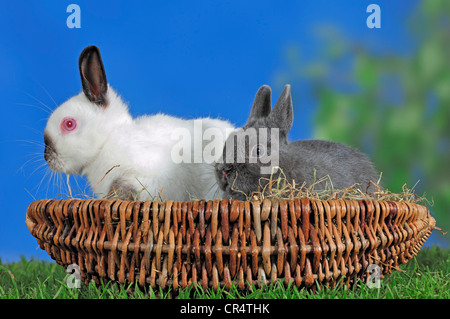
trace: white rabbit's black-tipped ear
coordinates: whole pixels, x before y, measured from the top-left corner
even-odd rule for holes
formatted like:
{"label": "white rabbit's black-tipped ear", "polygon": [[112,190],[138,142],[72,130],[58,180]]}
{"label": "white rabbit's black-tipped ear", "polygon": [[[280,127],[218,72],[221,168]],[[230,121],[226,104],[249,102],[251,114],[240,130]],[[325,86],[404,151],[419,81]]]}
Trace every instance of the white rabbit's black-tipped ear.
{"label": "white rabbit's black-tipped ear", "polygon": [[82,84],[83,91],[90,101],[102,107],[106,107],[108,103],[107,98],[107,81],[104,67],[98,47],[92,45],[85,48],[80,55],[79,60],[79,68]]}
{"label": "white rabbit's black-tipped ear", "polygon": [[287,136],[292,126],[293,122],[293,105],[291,95],[291,88],[289,84],[286,84],[278,100],[269,115],[268,118],[272,126],[280,128],[280,133]]}
{"label": "white rabbit's black-tipped ear", "polygon": [[250,123],[260,118],[266,117],[270,114],[271,108],[271,88],[267,85],[263,85],[256,94],[249,117],[247,123]]}

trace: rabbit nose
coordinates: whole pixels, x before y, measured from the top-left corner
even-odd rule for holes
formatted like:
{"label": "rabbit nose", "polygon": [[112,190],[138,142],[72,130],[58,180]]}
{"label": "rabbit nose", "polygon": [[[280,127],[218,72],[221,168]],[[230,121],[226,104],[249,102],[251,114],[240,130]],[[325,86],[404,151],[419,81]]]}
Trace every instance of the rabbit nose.
{"label": "rabbit nose", "polygon": [[53,150],[53,141],[47,133],[44,133],[44,142],[45,146],[44,155],[45,160],[48,161],[50,154]]}
{"label": "rabbit nose", "polygon": [[224,166],[222,169],[222,174],[225,179],[231,171],[232,169],[232,167],[231,166]]}

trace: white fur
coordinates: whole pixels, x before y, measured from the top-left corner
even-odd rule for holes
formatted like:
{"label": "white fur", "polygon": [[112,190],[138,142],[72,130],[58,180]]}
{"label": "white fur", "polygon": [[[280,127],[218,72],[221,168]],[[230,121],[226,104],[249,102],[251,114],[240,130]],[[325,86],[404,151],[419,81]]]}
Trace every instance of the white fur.
{"label": "white fur", "polygon": [[[137,190],[146,189],[140,193],[139,200],[151,199],[161,193],[162,199],[185,201],[193,198],[210,200],[221,196],[214,174],[214,163],[187,163],[175,164],[171,157],[172,147],[178,142],[171,139],[172,132],[178,128],[188,129],[193,134],[194,120],[186,120],[163,114],[144,116],[133,119],[129,113],[128,107],[109,85],[107,93],[108,105],[104,109],[89,101],[83,92],[71,98],[55,110],[49,119],[45,131],[52,140],[58,157],[49,165],[53,170],[70,174],[80,174],[86,176],[97,197],[103,197],[109,193],[112,182],[118,177]],[[232,126],[229,122],[210,118],[202,118],[203,131],[211,127],[219,128],[223,133],[223,145]],[[77,128],[72,132],[61,134],[60,123],[66,117],[74,117],[77,122]]]}

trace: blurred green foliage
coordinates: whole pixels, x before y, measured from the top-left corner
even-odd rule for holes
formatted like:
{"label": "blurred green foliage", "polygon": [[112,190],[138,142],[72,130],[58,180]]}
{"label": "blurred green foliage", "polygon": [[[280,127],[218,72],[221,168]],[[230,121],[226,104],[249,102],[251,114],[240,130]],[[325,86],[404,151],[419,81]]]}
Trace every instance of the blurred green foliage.
{"label": "blurred green foliage", "polygon": [[[333,28],[323,28],[320,33],[324,41],[324,49],[316,61],[305,66],[300,57],[298,48],[292,47],[287,52],[290,70],[278,78],[285,83],[292,83],[295,95],[295,81],[306,80],[312,83],[317,104],[314,127],[314,138],[338,141],[356,147],[370,155],[382,177],[383,186],[393,192],[401,192],[404,184],[410,188],[417,184],[413,190],[419,195],[423,195],[434,203],[430,210],[437,220],[437,226],[448,232],[450,228],[450,0],[424,0],[415,9],[408,22],[407,26],[415,43],[411,53],[401,54],[373,52],[367,45],[350,41]],[[439,239],[449,243],[449,237],[435,232]]]}

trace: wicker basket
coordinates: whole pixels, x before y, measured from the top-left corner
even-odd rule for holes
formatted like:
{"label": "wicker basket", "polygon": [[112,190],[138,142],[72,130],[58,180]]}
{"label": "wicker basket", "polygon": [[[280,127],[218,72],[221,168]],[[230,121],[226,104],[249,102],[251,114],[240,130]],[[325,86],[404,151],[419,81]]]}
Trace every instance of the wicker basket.
{"label": "wicker basket", "polygon": [[334,288],[338,282],[351,286],[360,279],[367,281],[369,277],[369,265],[377,264],[380,268],[382,276],[390,273],[416,255],[434,228],[435,222],[427,207],[418,204],[405,202],[366,200],[311,200],[303,198],[292,200],[258,200],[242,202],[233,200],[177,202],[102,200],[54,200],[48,199],[36,201],[30,204],[27,213],[26,225],[39,244],[56,262],[65,267],[74,263],[80,267],[82,280],[87,283],[93,279],[96,283],[107,280],[123,283],[138,282],[139,285],[175,289],[197,283],[204,287],[217,289],[223,285],[227,290],[233,285],[245,290],[249,285],[264,285],[271,281],[282,280],[287,284],[291,282],[297,286],[315,287],[316,283]]}

